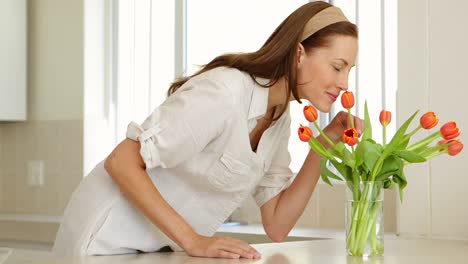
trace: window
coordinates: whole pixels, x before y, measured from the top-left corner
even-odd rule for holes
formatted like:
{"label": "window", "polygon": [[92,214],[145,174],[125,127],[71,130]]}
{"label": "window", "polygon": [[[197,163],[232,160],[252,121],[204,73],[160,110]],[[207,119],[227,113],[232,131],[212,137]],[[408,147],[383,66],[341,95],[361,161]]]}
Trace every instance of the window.
{"label": "window", "polygon": [[[297,8],[308,2],[307,0],[281,1],[257,0],[253,1],[249,0],[229,1],[202,0],[194,2],[188,2],[187,9],[187,64],[188,74],[192,74],[198,69],[197,65],[205,64],[217,56],[229,52],[251,52],[259,49],[282,21]],[[299,170],[309,150],[308,145],[296,140],[296,125],[304,121],[299,114],[294,116],[294,112],[300,114],[302,105],[294,101],[291,105],[292,121],[292,134],[289,147],[292,155],[292,162],[291,167],[295,173]],[[210,12],[206,11],[209,6]]]}
{"label": "window", "polygon": [[[160,103],[164,100],[166,91],[174,77],[185,70],[188,75],[197,71],[199,65],[205,64],[218,55],[229,52],[247,52],[257,50],[280,23],[296,8],[307,2],[306,0],[275,1],[261,0],[251,1],[247,0],[229,1],[203,0],[192,1],[182,0],[171,1],[131,0],[114,0],[119,3],[118,14],[118,85],[117,136],[122,139],[125,134],[126,126],[132,120],[141,121]],[[359,53],[355,68],[351,72],[349,82],[350,90],[356,93],[357,115],[363,116],[364,103],[367,99],[372,120],[376,140],[380,140],[378,131],[382,130],[377,118],[382,107],[395,113],[396,73],[396,1],[354,0],[336,0],[331,3],[340,7],[350,20],[359,25]],[[299,141],[296,135],[299,123],[305,123],[302,114],[302,106],[293,101],[291,105],[292,121],[292,130],[289,148],[292,156],[291,170],[298,172],[309,150],[308,145]],[[320,114],[320,123],[323,128],[337,112],[342,110],[338,101],[330,114]],[[395,132],[395,121],[388,128],[388,136]]]}
{"label": "window", "polygon": [[114,87],[117,104],[116,115],[117,122],[116,129],[117,137],[116,141],[120,142],[125,136],[127,126],[130,121],[142,122],[152,111],[158,105],[166,98],[166,92],[175,75],[175,63],[174,56],[176,52],[174,23],[175,19],[175,6],[173,1],[129,0],[113,0],[117,5],[117,15],[114,20],[116,27],[116,33],[114,38],[117,61],[117,67],[115,77],[116,88]]}
{"label": "window", "polygon": [[[197,65],[205,64],[218,55],[229,52],[247,52],[257,50],[280,23],[293,11],[308,1],[280,1],[274,2],[266,0],[248,1],[230,1],[203,0],[187,3],[187,74],[192,74],[198,69]],[[350,90],[356,93],[357,108],[357,114],[363,117],[364,101],[368,100],[369,110],[374,126],[376,140],[381,140],[378,116],[381,109],[385,108],[395,114],[396,70],[396,1],[386,1],[385,6],[380,5],[385,1],[358,1],[340,0],[332,3],[342,9],[350,21],[358,23],[360,36],[359,41],[360,48],[357,65],[350,74],[349,85]],[[302,114],[302,108],[306,102],[302,105],[292,101],[291,106],[292,126],[291,137],[289,147],[292,157],[291,167],[294,172],[298,172],[309,150],[308,145],[299,141],[296,135],[299,123],[305,123]],[[338,101],[333,108],[331,114],[321,114],[321,126],[325,126],[338,111],[343,110]],[[388,127],[388,134],[393,135],[394,127]],[[384,53],[385,59],[381,60]],[[383,16],[385,20],[381,24]]]}

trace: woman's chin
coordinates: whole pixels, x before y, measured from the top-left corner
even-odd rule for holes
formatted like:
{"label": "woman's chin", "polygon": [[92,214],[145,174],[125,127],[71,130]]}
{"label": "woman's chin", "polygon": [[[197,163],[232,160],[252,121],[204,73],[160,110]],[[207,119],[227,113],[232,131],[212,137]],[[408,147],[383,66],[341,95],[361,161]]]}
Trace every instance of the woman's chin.
{"label": "woman's chin", "polygon": [[316,107],[320,112],[325,113],[329,113],[331,110],[331,105],[317,105]]}

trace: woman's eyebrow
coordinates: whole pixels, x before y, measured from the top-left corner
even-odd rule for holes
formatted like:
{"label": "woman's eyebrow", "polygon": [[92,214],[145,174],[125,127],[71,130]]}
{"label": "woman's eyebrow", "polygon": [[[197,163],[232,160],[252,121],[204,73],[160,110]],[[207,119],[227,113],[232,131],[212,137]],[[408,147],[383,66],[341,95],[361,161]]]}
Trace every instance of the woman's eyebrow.
{"label": "woman's eyebrow", "polygon": [[346,59],[341,58],[335,58],[335,60],[339,60],[343,62],[346,67],[349,63],[345,60]]}
{"label": "woman's eyebrow", "polygon": [[[349,63],[345,60],[346,59],[341,58],[335,58],[335,60],[339,60],[343,62],[346,67]],[[356,66],[354,65],[350,66],[352,67]]]}

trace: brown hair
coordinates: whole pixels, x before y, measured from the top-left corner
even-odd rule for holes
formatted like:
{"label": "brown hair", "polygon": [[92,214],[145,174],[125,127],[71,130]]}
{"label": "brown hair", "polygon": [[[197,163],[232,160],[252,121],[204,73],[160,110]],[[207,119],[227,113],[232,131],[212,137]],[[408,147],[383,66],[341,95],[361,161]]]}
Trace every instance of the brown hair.
{"label": "brown hair", "polygon": [[[331,5],[325,2],[318,1],[305,4],[296,10],[291,14],[282,22],[259,50],[249,53],[225,54],[217,57],[207,64],[203,66],[200,70],[191,76],[178,78],[172,83],[167,93],[169,97],[173,93],[186,82],[193,77],[217,67],[223,66],[235,68],[250,74],[254,81],[265,88],[270,87],[276,83],[283,75],[287,81],[286,99],[280,112],[273,120],[277,120],[286,110],[291,92],[298,102],[302,103],[298,97],[296,81],[296,66],[295,62],[297,46],[300,41],[302,32],[307,22],[316,14]],[[301,42],[305,48],[307,52],[314,48],[323,47],[329,45],[330,37],[334,35],[343,35],[357,37],[357,27],[353,24],[349,22],[339,22],[330,25],[320,30]],[[271,80],[265,85],[259,84],[255,79],[255,77],[265,78]]]}

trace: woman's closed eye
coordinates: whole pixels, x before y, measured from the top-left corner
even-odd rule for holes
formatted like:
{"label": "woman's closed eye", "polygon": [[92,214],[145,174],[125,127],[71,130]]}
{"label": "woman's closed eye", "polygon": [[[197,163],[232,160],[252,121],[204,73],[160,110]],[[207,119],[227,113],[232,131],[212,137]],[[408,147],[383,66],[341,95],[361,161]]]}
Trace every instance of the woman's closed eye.
{"label": "woman's closed eye", "polygon": [[341,70],[341,68],[336,66],[331,65],[333,66],[331,67],[333,67],[335,71],[340,72]]}

